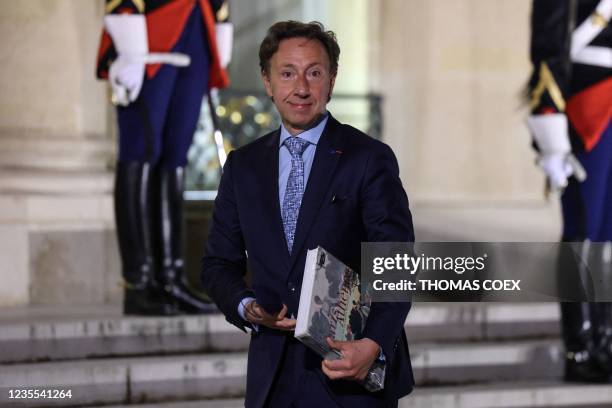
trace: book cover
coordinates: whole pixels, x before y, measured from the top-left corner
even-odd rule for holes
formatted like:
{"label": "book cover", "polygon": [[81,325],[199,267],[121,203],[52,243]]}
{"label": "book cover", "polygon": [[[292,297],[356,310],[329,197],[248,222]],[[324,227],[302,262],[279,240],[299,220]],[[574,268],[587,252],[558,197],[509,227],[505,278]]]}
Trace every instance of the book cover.
{"label": "book cover", "polygon": [[[358,274],[320,246],[308,251],[305,266],[295,332],[295,337],[325,359],[333,360],[342,358],[341,354],[327,345],[326,338],[330,337],[336,340],[343,341],[359,340],[365,327],[371,304],[370,288],[362,288]],[[379,369],[369,375],[365,384],[366,388],[374,391],[382,388],[382,383],[377,387],[373,384],[368,384],[372,379],[377,378],[379,382],[384,380],[384,368]]]}

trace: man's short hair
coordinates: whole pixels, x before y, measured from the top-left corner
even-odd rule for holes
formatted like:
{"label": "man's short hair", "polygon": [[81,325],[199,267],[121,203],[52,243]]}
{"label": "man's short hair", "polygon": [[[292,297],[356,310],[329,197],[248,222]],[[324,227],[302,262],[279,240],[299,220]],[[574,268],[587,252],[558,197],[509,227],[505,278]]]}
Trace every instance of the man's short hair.
{"label": "man's short hair", "polygon": [[271,58],[278,50],[281,41],[286,39],[297,38],[317,39],[323,46],[327,53],[330,63],[330,73],[334,75],[337,73],[340,50],[334,31],[325,31],[323,24],[317,21],[308,23],[304,23],[292,20],[276,22],[269,28],[266,36],[260,45],[259,54],[259,61],[261,72],[265,74],[269,74],[270,62]]}

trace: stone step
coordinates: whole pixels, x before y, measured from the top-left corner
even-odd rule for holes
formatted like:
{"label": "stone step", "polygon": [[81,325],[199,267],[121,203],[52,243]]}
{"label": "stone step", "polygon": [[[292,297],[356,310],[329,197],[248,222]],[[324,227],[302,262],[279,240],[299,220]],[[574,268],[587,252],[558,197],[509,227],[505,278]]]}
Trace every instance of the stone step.
{"label": "stone step", "polygon": [[[72,398],[62,402],[71,405],[147,402],[204,398],[228,398],[244,395],[247,360],[246,353],[211,353],[156,357],[141,357],[4,365],[0,373],[0,406],[10,389],[56,389],[71,390]],[[514,341],[509,343],[455,344],[417,344],[410,349],[417,384],[466,384],[480,382],[508,381],[514,379],[560,379],[561,371],[560,346],[556,341]],[[29,401],[31,406],[35,406],[39,401]]]}
{"label": "stone step", "polygon": [[558,337],[560,332],[559,321],[559,307],[557,303],[435,303],[418,303],[414,305],[407,319],[406,326],[406,332],[410,342],[433,341],[474,341],[521,338]]}
{"label": "stone step", "polygon": [[[612,406],[612,385],[592,385],[572,384],[550,381],[533,381],[528,383],[520,382],[499,383],[495,384],[445,387],[424,387],[418,388],[410,395],[400,400],[399,408],[508,408],[563,407],[567,408],[608,407]],[[218,408],[239,408],[244,407],[244,399],[220,399],[136,405],[123,405],[107,406],[106,408]]]}
{"label": "stone step", "polygon": [[110,194],[113,190],[113,174],[105,169],[83,171],[71,170],[47,170],[37,169],[33,170],[29,169],[25,170],[8,168],[10,169],[2,169],[0,173],[0,194],[13,193],[22,194],[26,193],[55,194],[83,195],[92,194]]}
{"label": "stone step", "polygon": [[30,407],[51,405],[72,406],[82,406],[88,404],[104,404],[171,400],[175,399],[232,397],[243,396],[245,389],[246,354],[234,354],[188,355],[177,356],[73,361],[4,366],[0,374],[0,407],[9,402],[7,397],[10,389],[34,389],[45,390],[54,389],[70,391],[72,397],[59,400],[28,400],[26,405]]}
{"label": "stone step", "polygon": [[[119,308],[112,306],[79,308],[43,308],[3,309],[0,313],[0,363],[11,363],[46,360],[58,360],[129,355],[144,355],[160,353],[184,353],[210,351],[225,352],[246,350],[249,339],[247,335],[229,324],[221,314],[194,316],[162,317],[121,317]],[[458,303],[437,304],[422,303],[414,306],[406,322],[406,331],[411,344],[422,342],[477,341],[558,336],[558,306],[553,303],[530,304]]]}
{"label": "stone step", "polygon": [[548,407],[584,408],[607,407],[612,406],[612,385],[608,384],[601,385],[573,384],[556,381],[505,382],[490,384],[468,385],[445,387],[427,387],[417,388],[413,394],[400,400],[399,408],[513,408]]}
{"label": "stone step", "polygon": [[107,137],[88,137],[84,138],[74,137],[63,137],[49,134],[25,135],[4,134],[0,141],[0,168],[11,169],[68,170],[83,171],[92,170],[105,171],[115,150],[113,140]]}
{"label": "stone step", "polygon": [[542,340],[499,342],[429,344],[418,343],[411,347],[411,357],[416,383],[422,385],[459,384],[485,382],[505,381],[513,379],[546,379],[561,378],[563,365],[562,356],[562,349],[560,341]]}
{"label": "stone step", "polygon": [[127,355],[141,355],[183,353],[213,351],[217,352],[246,350],[248,346],[249,336],[228,323],[221,314],[212,315],[167,317],[104,317],[63,320],[40,321],[29,323],[7,323],[0,325],[0,361],[4,363],[49,360],[65,360],[97,357],[109,357]]}

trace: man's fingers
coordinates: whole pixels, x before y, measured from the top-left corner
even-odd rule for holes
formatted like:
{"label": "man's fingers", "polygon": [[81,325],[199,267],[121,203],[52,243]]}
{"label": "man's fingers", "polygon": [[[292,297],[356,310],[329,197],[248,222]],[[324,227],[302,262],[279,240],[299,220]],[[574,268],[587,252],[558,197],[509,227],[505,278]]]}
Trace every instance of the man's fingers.
{"label": "man's fingers", "polygon": [[327,367],[324,360],[322,364],[321,368],[324,374],[329,378],[333,380],[338,379],[349,379],[353,378],[353,377],[350,372],[342,370],[332,370]]}
{"label": "man's fingers", "polygon": [[255,301],[252,301],[247,304],[245,308],[247,320],[257,323],[261,323],[263,319],[263,317],[259,312],[258,314],[257,305]]}
{"label": "man's fingers", "polygon": [[246,316],[247,320],[251,322],[259,324],[263,323],[263,319],[262,318],[255,315],[254,314],[247,311]]}
{"label": "man's fingers", "polygon": [[258,320],[262,320],[262,317],[258,315],[257,314],[247,310],[246,313],[247,317]]}
{"label": "man's fingers", "polygon": [[345,349],[346,345],[347,342],[333,340],[331,337],[327,337],[326,340],[328,345],[333,349],[341,351],[344,349]]}
{"label": "man's fingers", "polygon": [[[254,300],[245,307],[247,320],[251,321],[251,322],[264,325],[270,328],[289,331],[294,330],[296,325],[296,320],[284,317],[278,321],[276,316],[271,315],[265,312]],[[287,310],[281,312],[285,315]]]}
{"label": "man's fingers", "polygon": [[256,301],[252,301],[246,307],[248,311],[249,311],[255,316],[260,319],[265,317],[263,309],[258,305]]}
{"label": "man's fingers", "polygon": [[277,314],[276,319],[279,320],[279,321],[284,319],[286,315],[288,309],[286,305],[284,303],[283,306],[280,312]]}
{"label": "man's fingers", "polygon": [[329,378],[331,379],[335,379],[335,376],[336,374],[328,369],[327,368],[322,362],[321,368],[322,372]]}
{"label": "man's fingers", "polygon": [[283,304],[283,307],[279,313],[275,315],[268,314],[256,301],[252,301],[245,306],[247,320],[259,324],[264,325],[270,328],[287,331],[291,331],[295,329],[296,324],[296,320],[285,317],[287,313],[287,306]]}
{"label": "man's fingers", "polygon": [[254,302],[255,304],[253,307],[257,314],[262,318],[266,320],[275,320],[275,316],[270,314],[266,312],[264,308],[258,304],[259,303]]}
{"label": "man's fingers", "polygon": [[286,327],[295,328],[296,322],[296,320],[294,319],[285,318],[281,320],[274,322],[279,326]]}
{"label": "man's fingers", "polygon": [[328,369],[323,365],[322,366],[322,370],[325,375],[329,378],[333,380],[343,378],[344,373],[332,371]]}
{"label": "man's fingers", "polygon": [[297,320],[293,319],[284,318],[283,320],[279,321],[274,321],[270,327],[273,328],[281,330],[290,331],[294,330],[295,329],[296,321]]}
{"label": "man's fingers", "polygon": [[323,360],[323,365],[328,369],[332,371],[344,371],[351,370],[352,366],[351,362],[345,359],[341,359],[337,360]]}
{"label": "man's fingers", "polygon": [[255,302],[257,301],[253,301],[252,304],[252,309],[255,314],[261,317],[263,317],[263,313],[266,313],[262,310],[264,309]]}

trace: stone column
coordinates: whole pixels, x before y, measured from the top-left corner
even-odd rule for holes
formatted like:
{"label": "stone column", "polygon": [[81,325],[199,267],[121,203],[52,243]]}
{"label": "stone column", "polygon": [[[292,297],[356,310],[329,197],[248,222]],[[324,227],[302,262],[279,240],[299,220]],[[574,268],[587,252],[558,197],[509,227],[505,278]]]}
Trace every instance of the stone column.
{"label": "stone column", "polygon": [[372,28],[371,35],[372,87],[384,95],[385,138],[398,154],[403,179],[413,200],[438,203],[495,201],[504,203],[542,200],[543,178],[533,163],[535,156],[530,147],[530,138],[524,123],[526,112],[520,95],[530,73],[529,54],[529,19],[531,2],[527,0],[426,0],[386,0],[369,3]]}
{"label": "stone column", "polygon": [[98,303],[115,300],[118,296],[118,259],[114,235],[112,199],[112,173],[108,165],[114,160],[114,142],[107,128],[111,122],[106,84],[95,79],[95,63],[104,7],[103,1],[57,0],[30,0],[26,2],[6,2],[0,11],[0,173],[0,306],[25,304]]}

